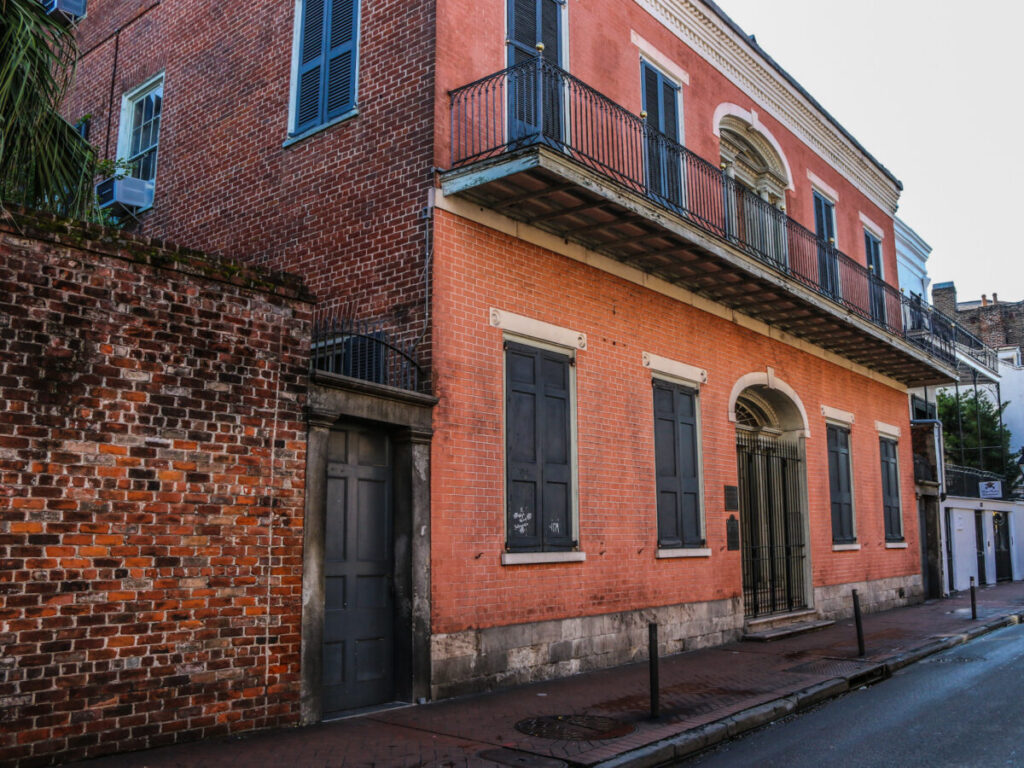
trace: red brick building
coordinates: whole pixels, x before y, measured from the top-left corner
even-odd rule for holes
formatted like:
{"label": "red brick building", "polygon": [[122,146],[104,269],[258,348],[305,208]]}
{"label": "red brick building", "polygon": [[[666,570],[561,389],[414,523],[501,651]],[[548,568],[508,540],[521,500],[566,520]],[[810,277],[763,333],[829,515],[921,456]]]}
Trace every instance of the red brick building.
{"label": "red brick building", "polygon": [[[82,55],[68,118],[89,117],[90,139],[110,157],[124,156],[153,184],[152,206],[135,212],[136,231],[301,274],[321,308],[351,322],[319,334],[313,349],[323,363],[310,388],[301,629],[301,720],[308,722],[383,702],[446,696],[620,663],[640,655],[649,619],[660,622],[667,653],[724,641],[780,620],[828,618],[848,613],[851,587],[872,610],[920,598],[921,580],[907,401],[907,387],[952,380],[956,357],[927,321],[929,306],[905,303],[898,291],[893,222],[901,184],[712,2],[531,0],[256,3],[243,14],[215,4],[92,2],[79,30]],[[423,374],[416,382],[396,378],[379,345],[384,331]]]}

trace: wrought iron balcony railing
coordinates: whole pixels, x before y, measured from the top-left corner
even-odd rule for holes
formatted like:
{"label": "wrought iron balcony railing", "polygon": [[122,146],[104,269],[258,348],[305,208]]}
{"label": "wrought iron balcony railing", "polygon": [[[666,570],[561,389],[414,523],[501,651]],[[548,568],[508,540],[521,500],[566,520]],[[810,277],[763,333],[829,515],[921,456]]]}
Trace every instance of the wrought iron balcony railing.
{"label": "wrought iron balcony railing", "polygon": [[952,465],[947,463],[945,467],[946,485],[946,493],[951,496],[971,498],[983,498],[980,484],[997,482],[1001,484],[999,495],[983,497],[1008,499],[1013,497],[1011,489],[1007,488],[1004,477],[996,473],[963,466]]}
{"label": "wrought iron balcony railing", "polygon": [[[492,159],[526,147],[545,146],[582,164],[614,184],[641,195],[845,309],[896,336],[902,337],[945,363],[956,363],[955,346],[963,330],[924,301],[907,297],[867,269],[702,158],[671,139],[575,77],[538,57],[451,91],[452,169]],[[973,350],[984,346],[978,339],[965,339]]]}
{"label": "wrought iron balcony railing", "polygon": [[310,368],[413,392],[425,392],[430,383],[414,356],[414,345],[398,343],[381,324],[347,318],[321,318],[314,324],[311,363]]}

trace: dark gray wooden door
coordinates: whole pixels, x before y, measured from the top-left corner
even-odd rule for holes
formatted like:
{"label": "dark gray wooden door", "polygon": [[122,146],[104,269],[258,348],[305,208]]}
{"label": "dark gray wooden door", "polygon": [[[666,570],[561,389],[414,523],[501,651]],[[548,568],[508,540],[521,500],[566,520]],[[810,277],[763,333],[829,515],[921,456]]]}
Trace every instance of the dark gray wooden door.
{"label": "dark gray wooden door", "polygon": [[984,513],[980,511],[976,511],[975,516],[975,527],[976,537],[978,585],[982,585],[987,583],[986,568],[986,553],[984,523]]}
{"label": "dark gray wooden door", "polygon": [[393,546],[391,494],[391,449],[386,433],[353,428],[332,433],[327,475],[327,505],[324,554],[325,604],[323,651],[323,711],[325,720],[344,711],[393,701],[395,697],[394,665]]}

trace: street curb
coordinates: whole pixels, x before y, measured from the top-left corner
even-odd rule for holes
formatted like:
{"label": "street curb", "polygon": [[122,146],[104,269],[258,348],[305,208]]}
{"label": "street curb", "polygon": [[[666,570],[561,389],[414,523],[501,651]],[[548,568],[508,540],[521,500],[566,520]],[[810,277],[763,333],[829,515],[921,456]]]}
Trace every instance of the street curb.
{"label": "street curb", "polygon": [[629,751],[597,764],[592,768],[653,768],[670,764],[751,730],[845,693],[853,688],[883,680],[896,671],[937,653],[968,642],[998,629],[1024,622],[1024,609],[986,622],[960,634],[948,636],[892,657],[848,676],[831,679],[779,698],[741,711],[729,716],[646,746]]}

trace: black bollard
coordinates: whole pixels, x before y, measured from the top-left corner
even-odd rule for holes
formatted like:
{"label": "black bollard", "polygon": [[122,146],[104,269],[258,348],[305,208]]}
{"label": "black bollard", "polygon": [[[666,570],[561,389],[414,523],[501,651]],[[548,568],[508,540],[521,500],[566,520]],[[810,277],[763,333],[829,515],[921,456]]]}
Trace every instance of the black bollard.
{"label": "black bollard", "polygon": [[971,604],[972,620],[977,620],[976,588],[975,581],[975,577],[971,576],[970,579],[970,590]]}
{"label": "black bollard", "polygon": [[657,719],[660,715],[660,705],[659,698],[660,694],[659,671],[658,636],[658,625],[655,623],[649,623],[649,658],[650,680],[650,703],[651,719]]}
{"label": "black bollard", "polygon": [[861,657],[865,656],[865,645],[863,632],[862,619],[858,593],[856,589],[852,589],[854,616],[857,636],[858,648],[858,655]]}

